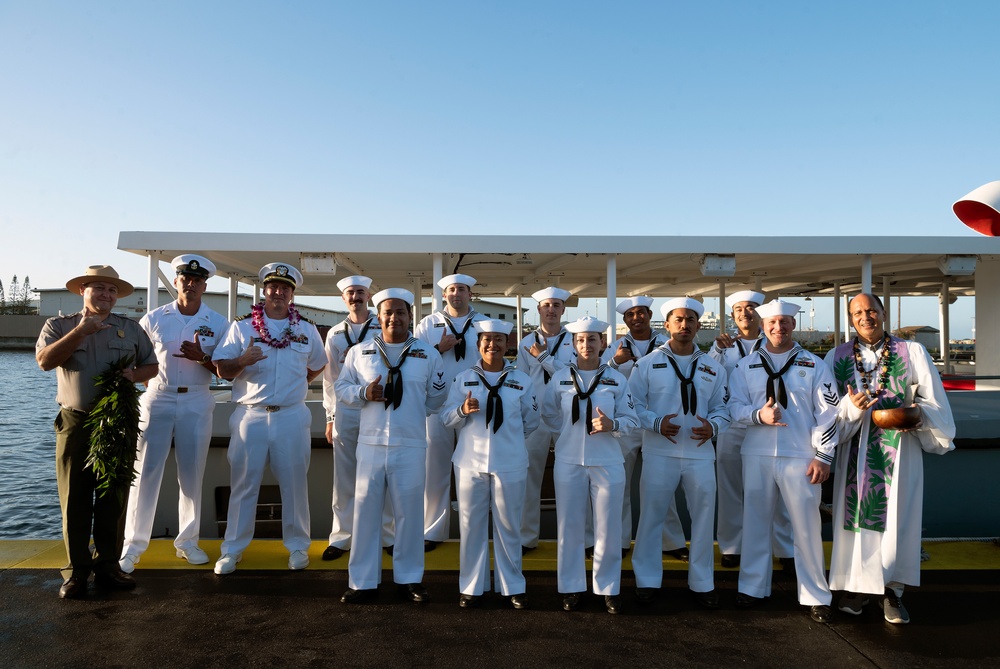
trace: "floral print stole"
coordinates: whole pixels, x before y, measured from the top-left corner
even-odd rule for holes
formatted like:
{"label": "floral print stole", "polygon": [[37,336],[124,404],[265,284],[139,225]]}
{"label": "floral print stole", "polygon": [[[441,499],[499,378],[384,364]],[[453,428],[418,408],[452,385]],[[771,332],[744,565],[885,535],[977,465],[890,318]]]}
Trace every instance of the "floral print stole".
{"label": "floral print stole", "polygon": [[[860,440],[863,430],[859,430],[852,439],[847,462],[844,529],[857,532],[863,529],[879,532],[885,532],[889,498],[898,450],[902,433],[897,430],[884,430],[876,426],[872,420],[870,410],[865,415],[868,425],[863,471],[858,471]],[[891,347],[888,359],[888,382],[872,409],[884,409],[904,406],[911,373],[908,351],[903,340],[891,336],[887,345]],[[847,384],[858,391],[852,340],[837,347],[834,357],[834,374],[840,395],[847,396]]]}

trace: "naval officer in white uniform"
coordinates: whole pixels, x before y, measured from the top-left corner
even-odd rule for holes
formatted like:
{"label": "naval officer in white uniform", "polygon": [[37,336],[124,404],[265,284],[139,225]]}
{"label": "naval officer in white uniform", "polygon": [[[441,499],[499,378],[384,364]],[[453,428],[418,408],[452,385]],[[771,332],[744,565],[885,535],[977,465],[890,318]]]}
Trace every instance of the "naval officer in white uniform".
{"label": "naval officer in white uniform", "polygon": [[[438,286],[442,288],[445,306],[443,311],[433,313],[422,319],[414,331],[414,336],[440,352],[446,384],[450,384],[457,374],[472,367],[478,357],[475,347],[474,323],[486,318],[471,307],[472,289],[477,279],[465,274],[452,274],[438,280]],[[457,440],[455,429],[445,426],[435,414],[427,419],[426,481],[424,507],[424,528],[425,550],[431,550],[450,536],[450,515],[452,458]]]}
{"label": "naval officer in white uniform", "polygon": [[712,439],[729,425],[727,379],[724,367],[701,351],[694,342],[704,308],[701,303],[687,297],[669,300],[661,307],[670,340],[639,361],[628,382],[642,429],[643,466],[640,481],[640,513],[632,562],[640,604],[652,602],[662,585],[662,526],[679,486],[683,487],[691,517],[691,543],[687,585],[697,604],[710,609],[718,608],[719,600],[714,587],[714,533],[716,485]]}
{"label": "naval officer in white uniform", "polygon": [[[716,449],[716,462],[718,497],[717,539],[721,556],[721,567],[732,568],[739,567],[742,538],[743,496],[741,445],[747,429],[742,425],[733,425],[718,437]],[[758,291],[742,290],[732,294],[725,300],[738,331],[735,337],[722,331],[709,352],[709,356],[725,365],[727,375],[731,375],[739,361],[767,343],[760,329],[760,318],[756,311],[766,297]],[[793,552],[790,519],[783,503],[779,498],[776,508],[773,552],[781,561],[783,566],[791,564]]]}
{"label": "naval officer in white uniform", "polygon": [[[629,332],[602,353],[602,361],[620,372],[628,379],[639,360],[669,340],[669,336],[652,331],[651,324],[653,298],[646,296],[634,296],[619,302],[615,309],[622,317]],[[639,455],[642,442],[642,430],[636,430],[619,439],[624,459],[626,479],[622,521],[622,551],[628,551],[632,545],[633,518],[631,500],[632,476]],[[676,509],[676,503],[671,503],[663,527],[663,552],[683,561],[687,561],[689,556],[682,524]]]}
{"label": "naval officer in white uniform", "polygon": [[578,360],[553,375],[542,404],[542,420],[556,436],[554,475],[558,533],[557,558],[558,591],[563,594],[563,608],[567,611],[575,610],[587,588],[585,556],[587,510],[592,509],[594,522],[593,593],[603,595],[607,611],[614,615],[621,611],[620,586],[622,557],[620,547],[621,513],[624,491],[623,455],[615,437],[639,427],[634,405],[624,375],[600,363],[601,339],[609,324],[587,316],[565,327],[572,335]]}
{"label": "naval officer in white uniform", "polygon": [[784,501],[791,520],[799,603],[805,606],[814,622],[824,623],[832,621],[831,592],[826,580],[820,515],[821,485],[829,476],[838,437],[838,395],[832,373],[823,361],[791,340],[799,305],[777,299],[757,308],[768,343],[739,362],[730,380],[729,408],[732,420],[748,427],[742,444],[744,499],[742,554],[736,605],[742,608],[754,607],[771,595],[773,519],[778,498]]}
{"label": "naval officer in white uniform", "polygon": [[174,540],[176,555],[195,565],[206,564],[210,557],[198,546],[201,518],[202,484],[211,435],[215,400],[208,388],[216,372],[211,356],[229,326],[228,320],[201,302],[209,280],[217,270],[209,259],[193,254],[176,256],[170,263],[175,271],[174,285],[177,290],[177,299],[146,314],[139,322],[153,343],[158,363],[158,375],[149,381],[141,399],[138,451],[135,467],[138,474],[129,498],[125,520],[125,539],[120,564],[122,571],[131,573],[149,544],[156,507],[166,462],[173,441],[179,487],[177,535]]}
{"label": "naval officer in white uniform", "polygon": [[533,385],[528,375],[508,364],[504,358],[513,323],[497,320],[482,320],[475,323],[480,363],[455,377],[440,416],[445,425],[458,430],[458,442],[453,459],[458,496],[461,539],[460,552],[460,607],[467,608],[478,606],[480,598],[489,586],[489,520],[492,512],[496,589],[518,609],[527,608],[520,538],[520,527],[528,465],[524,436],[538,428],[539,418]]}
{"label": "naval officer in white uniform", "polygon": [[417,603],[428,602],[428,592],[421,583],[424,571],[423,526],[427,439],[426,418],[439,410],[446,397],[447,388],[440,356],[433,347],[410,335],[413,295],[407,290],[394,288],[381,291],[373,297],[381,327],[381,334],[349,351],[334,388],[339,404],[360,407],[353,543],[348,565],[349,589],[340,597],[343,603],[361,603],[374,597],[382,576],[380,541],[382,518],[386,495],[391,498],[395,525],[395,541],[393,555],[393,578],[405,596]]}
{"label": "naval officer in white uniform", "polygon": [[[539,329],[523,338],[519,344],[516,365],[517,369],[529,375],[540,399],[544,396],[552,375],[577,358],[571,335],[560,325],[565,309],[565,302],[571,296],[568,291],[553,286],[532,293],[532,298],[536,300],[540,323]],[[539,428],[527,436],[526,443],[529,460],[524,509],[521,524],[521,539],[523,550],[529,550],[537,547],[540,529],[540,512],[541,490],[548,454],[553,445],[555,436],[543,423]]]}
{"label": "naval officer in white uniform", "polygon": [[[370,340],[381,332],[377,316],[368,309],[372,279],[361,275],[352,275],[338,281],[337,286],[348,309],[348,317],[328,331],[325,344],[328,362],[323,372],[323,403],[327,418],[326,439],[333,447],[333,459],[332,526],[328,545],[321,557],[325,562],[337,559],[350,549],[354,509],[355,482],[357,462],[356,456],[360,411],[357,407],[339,404],[336,400],[334,385],[341,371],[348,351],[356,345]],[[392,524],[391,509],[386,508],[383,518],[383,546],[392,546]]]}
{"label": "naval officer in white uniform", "polygon": [[284,546],[290,551],[288,567],[293,570],[303,569],[309,565],[310,527],[307,475],[311,453],[311,416],[305,402],[309,382],[321,374],[327,360],[321,338],[314,324],[301,316],[292,303],[295,289],[303,283],[303,277],[295,267],[284,263],[271,263],[261,268],[259,277],[263,285],[264,301],[253,306],[251,314],[232,324],[213,357],[221,377],[233,380],[232,401],[238,404],[229,421],[231,437],[228,453],[231,470],[231,490],[225,536],[214,572],[219,575],[232,573],[253,536],[259,490],[265,467],[269,464],[279,486],[282,504],[282,533]]}

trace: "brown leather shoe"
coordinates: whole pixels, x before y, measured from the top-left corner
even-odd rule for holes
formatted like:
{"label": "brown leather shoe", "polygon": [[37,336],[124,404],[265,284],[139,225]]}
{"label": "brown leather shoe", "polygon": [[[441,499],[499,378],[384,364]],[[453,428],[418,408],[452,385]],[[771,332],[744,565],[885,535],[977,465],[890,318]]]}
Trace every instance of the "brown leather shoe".
{"label": "brown leather shoe", "polygon": [[69,577],[61,586],[59,592],[59,597],[65,599],[79,599],[84,597],[86,593],[87,583],[86,578]]}

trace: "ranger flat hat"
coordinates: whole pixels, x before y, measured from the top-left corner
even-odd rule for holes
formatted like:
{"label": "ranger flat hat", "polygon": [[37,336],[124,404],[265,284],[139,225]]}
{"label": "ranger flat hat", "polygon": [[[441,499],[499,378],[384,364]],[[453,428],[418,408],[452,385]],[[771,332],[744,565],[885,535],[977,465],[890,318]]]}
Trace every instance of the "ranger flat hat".
{"label": "ranger flat hat", "polygon": [[171,266],[174,268],[177,275],[185,274],[195,276],[199,276],[207,279],[215,275],[216,271],[216,266],[208,259],[195,254],[184,254],[171,259]]}
{"label": "ranger flat hat", "polygon": [[532,293],[532,298],[539,302],[549,299],[557,299],[565,303],[571,295],[571,293],[563,289],[552,287],[548,287]]}
{"label": "ranger flat hat", "polygon": [[675,298],[667,301],[661,307],[661,312],[664,319],[668,318],[669,313],[676,309],[687,309],[695,312],[699,320],[704,312],[704,305],[692,298],[688,297],[682,298]]}
{"label": "ranger flat hat", "polygon": [[776,298],[768,303],[761,305],[756,309],[757,313],[762,319],[777,316],[785,316],[796,317],[800,309],[799,305]]}
{"label": "ranger flat hat", "polygon": [[337,282],[337,287],[342,293],[352,286],[360,286],[366,289],[370,288],[372,283],[372,279],[366,276],[360,275],[353,275],[344,278]]}
{"label": "ranger flat hat", "polygon": [[477,333],[501,333],[509,335],[513,329],[514,323],[510,321],[502,321],[498,319],[483,319],[478,321],[474,321],[473,326]]}
{"label": "ranger flat hat", "polygon": [[92,265],[87,268],[86,273],[69,280],[66,284],[66,288],[73,293],[79,293],[81,288],[87,284],[93,282],[100,281],[113,284],[118,288],[118,297],[124,297],[134,293],[134,287],[129,283],[119,278],[119,274],[109,265]]}
{"label": "ranger flat hat", "polygon": [[259,278],[263,285],[271,281],[280,281],[289,284],[294,288],[304,283],[303,277],[300,271],[290,264],[274,262],[276,263],[270,263],[262,267],[259,272]]}
{"label": "ranger flat hat", "polygon": [[590,316],[586,316],[570,323],[565,326],[566,331],[573,334],[582,333],[605,333],[609,327],[608,323]]}
{"label": "ranger flat hat", "polygon": [[414,298],[413,294],[409,290],[398,288],[389,288],[376,293],[372,298],[372,303],[377,307],[382,302],[388,299],[398,299],[402,300],[412,307]]}
{"label": "ranger flat hat", "polygon": [[653,303],[653,298],[645,296],[636,296],[625,299],[617,304],[616,311],[620,314],[624,315],[630,309],[640,306],[650,308]]}
{"label": "ranger flat hat", "polygon": [[464,284],[471,288],[477,283],[476,279],[471,276],[464,274],[451,274],[440,279],[436,284],[443,290],[454,284]]}
{"label": "ranger flat hat", "polygon": [[745,290],[736,292],[727,297],[725,301],[727,307],[731,310],[737,304],[741,302],[750,302],[758,306],[764,303],[765,298],[764,294],[756,291]]}

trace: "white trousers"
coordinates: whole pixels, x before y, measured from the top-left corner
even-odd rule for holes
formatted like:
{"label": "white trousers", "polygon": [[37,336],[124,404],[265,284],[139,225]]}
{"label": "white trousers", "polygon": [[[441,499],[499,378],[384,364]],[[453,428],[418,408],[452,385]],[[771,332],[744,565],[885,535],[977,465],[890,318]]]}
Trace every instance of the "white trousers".
{"label": "white trousers", "polygon": [[424,497],[424,539],[431,541],[446,541],[450,535],[450,514],[452,459],[457,441],[456,431],[443,425],[438,415],[434,414],[427,418],[426,478]]}
{"label": "white trousers", "polygon": [[207,387],[192,387],[187,393],[151,390],[143,394],[140,407],[140,435],[135,469],[139,473],[128,498],[123,554],[141,555],[148,547],[165,466],[173,442],[179,488],[178,509],[178,526],[174,547],[187,550],[198,545],[200,531],[203,476],[210,442],[215,399]]}
{"label": "white trousers", "polygon": [[[743,501],[743,463],[740,450],[745,430],[730,427],[719,436],[716,452],[716,464],[718,495],[718,507],[717,538],[721,554],[740,555],[742,541]],[[775,556],[784,558],[793,557],[791,523],[784,502],[779,499],[777,503],[774,522],[774,533],[772,549]]]}
{"label": "white trousers", "polygon": [[349,588],[363,590],[377,588],[382,576],[381,535],[382,515],[387,495],[390,499],[394,513],[395,537],[392,560],[394,581],[399,584],[419,583],[423,580],[424,564],[423,533],[425,470],[425,453],[423,448],[393,447],[359,444],[357,450],[357,469],[353,545],[349,560]]}
{"label": "white trousers", "polygon": [[[332,438],[333,458],[332,526],[328,544],[349,551],[351,545],[355,499],[357,460],[357,442],[359,429],[360,415],[356,410],[340,408],[334,421]],[[389,546],[393,544],[393,524],[391,503],[387,495],[386,505],[383,511],[382,534],[382,546]]]}
{"label": "white trousers", "polygon": [[[633,519],[631,497],[633,475],[640,451],[642,441],[641,430],[637,430],[627,435],[618,439],[624,459],[625,477],[625,483],[622,518],[622,539],[621,546],[623,550],[631,549],[632,543],[632,531]],[[672,498],[663,527],[663,551],[670,551],[687,546],[681,520],[677,511],[676,501]]]}
{"label": "white trousers", "polygon": [[803,605],[830,605],[832,598],[825,574],[820,512],[821,484],[811,484],[805,474],[811,460],[800,458],[744,455],[743,483],[745,493],[742,552],[738,591],[756,597],[768,597],[771,592],[773,523],[778,500],[783,499],[788,510],[792,526],[793,548],[798,586],[798,602]]}
{"label": "white trousers", "polygon": [[525,593],[525,579],[523,574],[520,535],[520,521],[524,500],[526,470],[491,473],[465,469],[455,466],[457,486],[461,540],[459,585],[461,594],[480,596],[490,587],[489,522],[492,511],[493,542],[496,580],[495,590],[505,596]]}
{"label": "white trousers", "polygon": [[711,592],[714,588],[714,535],[716,487],[714,462],[710,460],[653,456],[644,458],[640,482],[640,515],[632,561],[637,587],[648,588],[661,588],[663,574],[662,551],[663,526],[678,487],[683,487],[691,517],[691,536],[688,572],[688,587],[695,592]]}
{"label": "white trousers", "polygon": [[242,554],[253,538],[259,490],[265,467],[269,466],[279,486],[282,505],[282,542],[289,552],[310,548],[310,516],[308,504],[308,470],[311,454],[310,430],[312,417],[304,402],[273,412],[265,411],[263,407],[237,406],[229,421],[231,436],[228,454],[231,471],[231,491],[225,536],[221,546],[221,553]]}
{"label": "white trousers", "polygon": [[520,539],[522,546],[532,548],[537,547],[540,533],[540,519],[541,491],[547,459],[554,440],[551,432],[540,425],[536,430],[526,436],[525,443],[529,462],[528,466],[525,493],[525,500],[520,525]]}
{"label": "white trousers", "polygon": [[604,466],[584,466],[555,461],[553,474],[556,498],[558,535],[557,554],[557,571],[558,589],[561,594],[587,591],[585,555],[585,528],[587,506],[592,505],[594,513],[593,593],[600,595],[619,595],[622,557],[619,542],[621,531],[621,507],[624,491],[624,469],[621,464]]}

